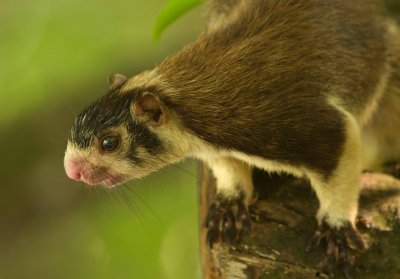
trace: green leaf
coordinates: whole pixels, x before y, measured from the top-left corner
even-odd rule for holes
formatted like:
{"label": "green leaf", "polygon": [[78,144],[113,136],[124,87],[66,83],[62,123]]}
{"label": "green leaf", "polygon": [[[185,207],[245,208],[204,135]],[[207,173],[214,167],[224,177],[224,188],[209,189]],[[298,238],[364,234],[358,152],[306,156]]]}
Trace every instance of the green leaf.
{"label": "green leaf", "polygon": [[156,21],[153,31],[153,38],[155,41],[159,38],[161,33],[172,23],[184,14],[186,13],[203,2],[205,0],[169,0],[159,15]]}

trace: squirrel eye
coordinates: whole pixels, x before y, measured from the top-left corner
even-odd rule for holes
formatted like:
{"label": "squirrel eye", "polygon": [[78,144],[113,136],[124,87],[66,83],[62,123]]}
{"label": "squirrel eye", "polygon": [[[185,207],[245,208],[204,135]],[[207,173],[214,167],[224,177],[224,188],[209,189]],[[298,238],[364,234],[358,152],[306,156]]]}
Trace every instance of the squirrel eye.
{"label": "squirrel eye", "polygon": [[105,136],[101,141],[101,147],[103,151],[110,152],[115,151],[118,147],[120,143],[119,137],[115,136]]}

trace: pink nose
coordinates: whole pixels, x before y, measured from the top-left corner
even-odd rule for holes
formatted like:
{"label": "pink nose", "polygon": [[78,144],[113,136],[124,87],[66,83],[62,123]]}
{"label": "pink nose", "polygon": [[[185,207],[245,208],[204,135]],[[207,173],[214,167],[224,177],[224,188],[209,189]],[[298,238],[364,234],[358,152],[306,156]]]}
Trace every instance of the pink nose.
{"label": "pink nose", "polygon": [[67,175],[70,179],[77,180],[77,181],[81,180],[82,175],[81,173],[81,169],[80,165],[73,161],[69,160],[65,160],[64,163],[64,167]]}

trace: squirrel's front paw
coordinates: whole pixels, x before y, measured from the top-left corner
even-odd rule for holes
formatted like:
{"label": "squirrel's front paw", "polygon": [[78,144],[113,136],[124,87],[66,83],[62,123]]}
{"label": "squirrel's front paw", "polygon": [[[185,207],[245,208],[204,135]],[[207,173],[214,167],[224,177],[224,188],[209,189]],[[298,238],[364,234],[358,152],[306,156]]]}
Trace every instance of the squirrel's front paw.
{"label": "squirrel's front paw", "polygon": [[251,230],[251,219],[248,213],[247,207],[245,204],[243,195],[233,198],[228,198],[218,193],[214,202],[209,206],[208,213],[205,221],[205,225],[207,229],[207,242],[210,247],[212,247],[214,243],[221,241],[227,244],[232,244],[238,241],[242,230]]}

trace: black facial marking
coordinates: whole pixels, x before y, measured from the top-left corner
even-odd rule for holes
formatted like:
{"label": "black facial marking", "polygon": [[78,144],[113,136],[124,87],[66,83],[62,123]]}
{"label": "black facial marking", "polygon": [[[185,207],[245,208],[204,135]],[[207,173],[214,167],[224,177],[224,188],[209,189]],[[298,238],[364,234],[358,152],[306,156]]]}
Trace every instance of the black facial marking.
{"label": "black facial marking", "polygon": [[164,145],[163,147],[162,143],[158,137],[147,128],[144,124],[137,122],[131,121],[129,126],[128,127],[128,133],[132,135],[135,135],[134,139],[135,143],[136,146],[140,146],[145,148],[150,155],[155,155],[161,153],[164,149]]}
{"label": "black facial marking", "polygon": [[78,147],[83,149],[89,147],[92,143],[94,137],[102,137],[104,132],[111,128],[124,124],[127,128],[128,134],[131,135],[129,152],[125,155],[135,164],[140,165],[144,160],[138,155],[137,147],[142,147],[151,155],[155,155],[160,153],[165,150],[164,146],[159,138],[147,128],[145,124],[133,119],[130,109],[131,105],[134,100],[138,92],[152,92],[151,88],[138,88],[122,94],[119,94],[122,85],[117,88],[113,89],[99,99],[94,102],[77,116],[71,132],[69,140]]}
{"label": "black facial marking", "polygon": [[77,116],[70,135],[70,141],[72,142],[80,148],[88,148],[91,144],[94,137],[99,135],[108,128],[120,125],[121,124],[130,120],[130,106],[133,96],[125,94],[117,95],[115,91],[110,91],[109,93],[94,102]]}

